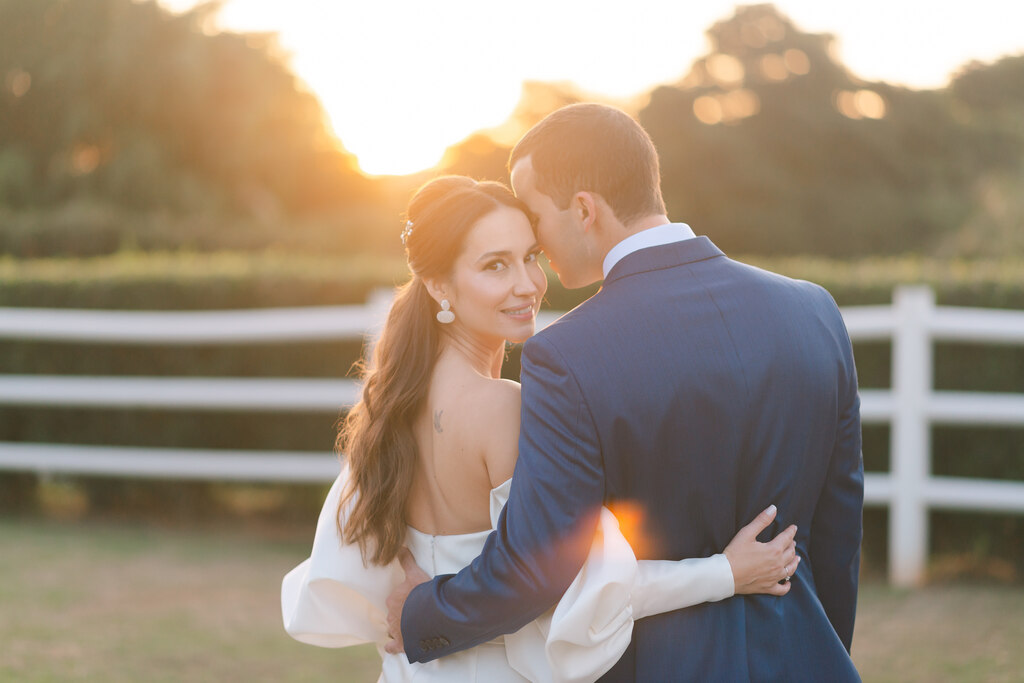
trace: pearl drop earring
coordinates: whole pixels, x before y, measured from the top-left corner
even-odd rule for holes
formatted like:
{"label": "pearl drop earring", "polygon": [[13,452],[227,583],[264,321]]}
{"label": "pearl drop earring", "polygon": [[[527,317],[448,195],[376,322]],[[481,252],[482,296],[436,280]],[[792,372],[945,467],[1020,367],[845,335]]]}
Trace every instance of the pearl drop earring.
{"label": "pearl drop earring", "polygon": [[450,303],[447,299],[443,299],[440,303],[442,310],[437,313],[436,317],[439,323],[446,324],[452,323],[455,319],[455,314],[450,309]]}

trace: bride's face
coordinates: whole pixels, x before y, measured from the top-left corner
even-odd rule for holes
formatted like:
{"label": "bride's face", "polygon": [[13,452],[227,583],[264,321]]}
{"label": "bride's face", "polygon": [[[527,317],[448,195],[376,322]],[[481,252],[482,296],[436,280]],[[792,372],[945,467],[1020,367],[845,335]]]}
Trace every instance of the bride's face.
{"label": "bride's face", "polygon": [[481,218],[468,232],[462,252],[454,263],[448,297],[458,325],[473,334],[492,340],[524,341],[534,333],[536,315],[548,284],[538,261],[540,249],[528,218],[520,210],[502,206]]}

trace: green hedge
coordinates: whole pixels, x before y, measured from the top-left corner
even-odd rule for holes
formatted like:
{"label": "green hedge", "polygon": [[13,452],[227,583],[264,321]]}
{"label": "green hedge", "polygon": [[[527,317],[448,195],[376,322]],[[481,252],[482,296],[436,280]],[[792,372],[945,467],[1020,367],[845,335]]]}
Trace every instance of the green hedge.
{"label": "green hedge", "polygon": [[[277,254],[127,254],[84,260],[0,261],[0,306],[19,306],[182,310],[361,303],[375,288],[392,286],[406,278],[401,260],[348,259]],[[0,440],[185,447],[326,450],[333,446],[335,414],[275,415],[222,412],[6,408],[0,411]],[[337,377],[347,375],[362,350],[357,342],[331,342],[183,347],[145,347],[0,340],[0,373],[157,375]],[[893,288],[902,282],[925,283],[935,288],[939,304],[1024,309],[1024,265],[1007,262],[942,262],[905,258],[844,262],[821,259],[750,260],[753,264],[824,285],[842,306],[889,303]],[[1024,429],[934,428],[933,433],[933,471],[943,475],[1024,480]],[[1024,516],[957,513],[934,513],[932,552],[976,558],[975,566],[1003,562],[1024,577]],[[226,485],[135,482],[91,478],[80,481],[96,512],[138,514],[157,507],[174,516],[210,514]],[[935,384],[938,389],[1017,392],[1024,388],[1024,348],[956,343],[935,346]],[[860,384],[865,388],[889,388],[891,345],[887,342],[855,343]],[[886,559],[886,509],[867,509],[865,551],[869,569],[880,570]],[[32,476],[0,474],[0,510],[30,510],[34,505]],[[883,473],[889,467],[888,426],[865,426],[865,468]],[[570,308],[595,290],[565,291],[551,277],[547,304],[556,311]],[[316,487],[282,498],[292,512],[322,495]],[[505,376],[518,377],[518,348],[510,348]]]}
{"label": "green hedge", "polygon": [[0,306],[138,310],[196,310],[363,303],[372,290],[401,282],[406,276],[405,265],[396,255],[393,259],[298,255],[274,251],[258,252],[127,252],[87,259],[59,258],[20,260],[9,257],[0,258]]}

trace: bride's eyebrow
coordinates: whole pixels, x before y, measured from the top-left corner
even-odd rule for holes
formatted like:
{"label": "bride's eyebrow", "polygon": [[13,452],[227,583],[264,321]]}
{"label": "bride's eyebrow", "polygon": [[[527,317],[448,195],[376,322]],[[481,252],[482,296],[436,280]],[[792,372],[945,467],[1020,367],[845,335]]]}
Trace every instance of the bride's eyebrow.
{"label": "bride's eyebrow", "polygon": [[[495,258],[512,258],[512,252],[506,249],[501,251],[489,251],[479,257],[476,261],[477,263]],[[536,242],[530,245],[526,252],[528,254],[541,251],[541,245]]]}
{"label": "bride's eyebrow", "polygon": [[511,252],[506,250],[501,250],[499,251],[493,251],[487,252],[481,255],[476,261],[477,263],[489,260],[500,257],[504,257],[507,258],[511,256]]}
{"label": "bride's eyebrow", "polygon": [[[476,260],[477,263],[499,257],[510,258],[513,253],[509,250],[497,250],[484,253]],[[526,250],[527,255],[541,249],[539,243],[535,242]]]}

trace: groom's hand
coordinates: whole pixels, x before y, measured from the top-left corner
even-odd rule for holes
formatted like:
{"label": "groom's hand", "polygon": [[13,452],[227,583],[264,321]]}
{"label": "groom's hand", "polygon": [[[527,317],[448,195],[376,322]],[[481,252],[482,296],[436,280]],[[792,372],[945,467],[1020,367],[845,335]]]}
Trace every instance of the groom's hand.
{"label": "groom's hand", "polygon": [[388,653],[395,654],[404,652],[404,644],[401,631],[401,619],[404,606],[408,596],[415,587],[430,580],[429,576],[418,566],[409,550],[403,546],[397,556],[406,578],[392,592],[386,600],[388,633],[390,639],[385,645],[385,649]]}

